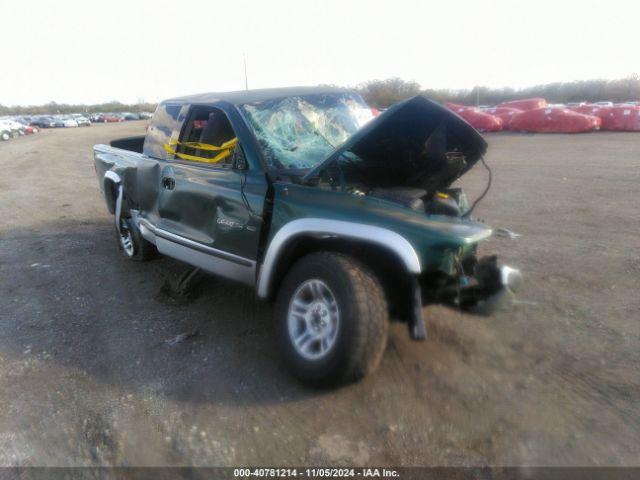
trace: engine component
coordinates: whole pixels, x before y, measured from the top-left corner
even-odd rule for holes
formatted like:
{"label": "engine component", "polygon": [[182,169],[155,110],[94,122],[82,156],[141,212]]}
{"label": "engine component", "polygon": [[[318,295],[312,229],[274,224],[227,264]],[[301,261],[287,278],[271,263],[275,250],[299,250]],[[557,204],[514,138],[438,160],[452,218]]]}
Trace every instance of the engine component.
{"label": "engine component", "polygon": [[460,208],[455,198],[447,193],[437,192],[425,205],[425,212],[428,214],[432,214],[454,216],[460,216],[461,214]]}
{"label": "engine component", "polygon": [[427,194],[425,190],[416,188],[406,187],[395,187],[391,188],[375,188],[369,191],[367,195],[374,197],[390,201],[407,207],[417,211],[424,212],[425,210],[425,205],[423,199]]}

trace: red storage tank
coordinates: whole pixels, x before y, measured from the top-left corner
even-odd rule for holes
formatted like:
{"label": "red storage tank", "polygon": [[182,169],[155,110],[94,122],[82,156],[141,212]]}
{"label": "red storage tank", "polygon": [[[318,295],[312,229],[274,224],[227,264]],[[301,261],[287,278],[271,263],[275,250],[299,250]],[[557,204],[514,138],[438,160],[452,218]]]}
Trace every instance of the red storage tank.
{"label": "red storage tank", "polygon": [[610,109],[607,116],[602,116],[602,128],[607,130],[616,131],[640,131],[640,107],[624,106],[609,107]]}
{"label": "red storage tank", "polygon": [[466,110],[458,114],[480,132],[493,132],[502,130],[503,126],[503,121],[498,117],[474,109],[472,110]]}
{"label": "red storage tank", "polygon": [[522,112],[522,110],[506,107],[492,107],[494,108],[482,109],[483,112],[497,117],[501,119],[503,123],[503,129],[508,129],[513,116]]}
{"label": "red storage tank", "polygon": [[530,99],[526,99],[503,102],[497,105],[497,107],[501,107],[514,108],[519,110],[526,111],[546,107],[548,102],[543,98],[532,98]]}
{"label": "red storage tank", "polygon": [[502,120],[496,116],[490,115],[480,111],[474,107],[469,107],[448,102],[445,105],[460,116],[480,132],[490,132],[502,130]]}
{"label": "red storage tank", "polygon": [[599,106],[591,104],[585,104],[577,106],[569,107],[568,108],[568,109],[579,113],[590,115],[595,115],[598,110],[602,108],[607,108],[605,107]]}
{"label": "red storage tank", "polygon": [[541,108],[533,110],[525,111],[513,117],[510,126],[513,131],[561,133],[574,133],[585,132],[599,129],[601,125],[602,121],[599,117],[582,114],[563,108]]}
{"label": "red storage tank", "polygon": [[604,106],[584,105],[578,108],[582,112],[599,117],[602,121],[601,129],[611,131],[640,131],[640,107],[620,105],[621,106]]}
{"label": "red storage tank", "polygon": [[466,110],[477,110],[477,108],[469,106],[454,103],[450,102],[445,102],[444,105],[451,110],[452,110],[457,113],[459,113],[459,111]]}

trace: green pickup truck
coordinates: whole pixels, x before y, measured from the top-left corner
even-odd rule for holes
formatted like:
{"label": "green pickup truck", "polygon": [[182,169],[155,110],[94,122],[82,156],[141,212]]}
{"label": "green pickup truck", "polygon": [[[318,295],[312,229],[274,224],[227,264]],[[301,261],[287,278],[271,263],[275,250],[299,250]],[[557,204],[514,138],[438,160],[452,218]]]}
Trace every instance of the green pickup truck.
{"label": "green pickup truck", "polygon": [[304,383],[319,385],[352,382],[375,370],[386,347],[389,319],[406,322],[413,339],[426,339],[424,306],[439,304],[487,314],[509,301],[521,279],[518,270],[497,264],[496,256],[476,258],[477,244],[491,236],[493,230],[473,219],[463,191],[451,184],[481,160],[488,146],[479,133],[453,112],[421,96],[402,101],[377,116],[356,92],[333,88],[290,88],[194,95],[167,100],[159,104],[145,136],[125,138],[94,146],[96,173],[109,211],[113,214],[119,247],[129,260],[144,261],[160,253],[182,261],[204,271],[250,285],[261,299],[275,302],[277,338],[286,366]]}

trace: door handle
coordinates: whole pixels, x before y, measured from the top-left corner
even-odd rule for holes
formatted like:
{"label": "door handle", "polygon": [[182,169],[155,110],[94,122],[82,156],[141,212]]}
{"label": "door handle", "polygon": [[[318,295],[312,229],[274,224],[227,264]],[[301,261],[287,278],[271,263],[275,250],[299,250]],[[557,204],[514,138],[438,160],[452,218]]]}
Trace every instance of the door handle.
{"label": "door handle", "polygon": [[169,190],[173,190],[175,187],[175,179],[171,177],[162,177],[162,187],[165,189]]}

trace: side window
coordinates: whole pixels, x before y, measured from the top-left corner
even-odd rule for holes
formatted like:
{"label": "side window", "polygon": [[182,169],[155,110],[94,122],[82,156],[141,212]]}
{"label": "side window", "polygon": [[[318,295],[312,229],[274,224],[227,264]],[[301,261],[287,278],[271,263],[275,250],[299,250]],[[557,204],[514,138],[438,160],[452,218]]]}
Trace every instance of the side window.
{"label": "side window", "polygon": [[154,114],[146,135],[143,149],[143,153],[151,157],[163,160],[167,158],[167,151],[165,146],[170,140],[172,134],[179,124],[179,116],[182,105],[178,104],[173,104],[161,103],[157,108]]}
{"label": "side window", "polygon": [[232,165],[233,154],[237,145],[237,138],[226,115],[222,110],[212,107],[193,106],[191,110],[178,141],[175,146],[175,155],[178,159],[209,164],[222,167],[228,167]]}

